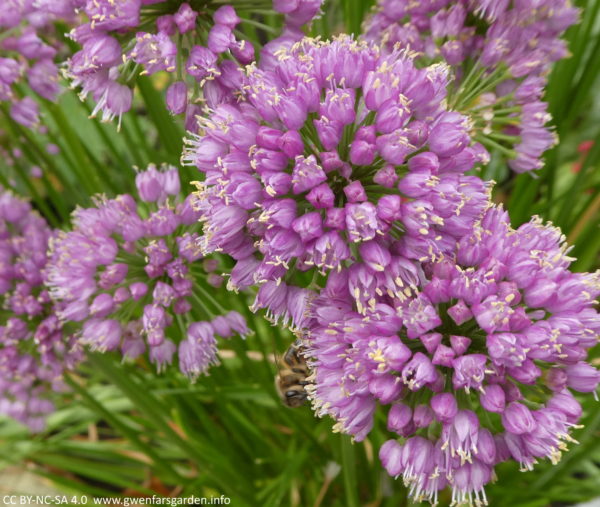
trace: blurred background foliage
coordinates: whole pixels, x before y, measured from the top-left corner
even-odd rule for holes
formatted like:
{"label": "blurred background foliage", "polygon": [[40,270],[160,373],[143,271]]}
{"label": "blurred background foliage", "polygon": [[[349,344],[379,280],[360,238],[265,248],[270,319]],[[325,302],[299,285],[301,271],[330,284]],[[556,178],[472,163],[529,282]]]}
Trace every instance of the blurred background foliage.
{"label": "blurred background foliage", "polygon": [[[246,316],[255,333],[245,341],[232,341],[221,353],[221,364],[193,385],[176,372],[155,376],[146,363],[122,364],[113,356],[91,354],[85,369],[67,379],[73,390],[62,399],[45,432],[32,437],[24,428],[9,420],[0,421],[0,466],[23,464],[67,493],[103,496],[212,496],[227,495],[235,506],[407,506],[406,493],[401,483],[388,477],[378,462],[377,450],[385,438],[385,421],[379,420],[366,441],[355,445],[349,438],[331,432],[332,421],[316,419],[308,406],[293,410],[283,407],[274,389],[276,362],[293,338],[246,309],[253,295],[218,295]],[[14,156],[0,156],[0,183],[28,196],[53,226],[65,227],[75,205],[87,206],[95,193],[114,195],[132,190],[135,166],[166,162],[178,164],[184,129],[164,108],[160,79],[138,78],[135,107],[124,116],[121,129],[87,118],[92,109],[89,103],[79,101],[74,93],[64,93],[58,104],[40,103],[49,131],[37,135],[10,120],[5,108],[0,110],[1,145],[11,147]],[[600,0],[577,0],[583,10],[582,21],[567,32],[572,57],[555,65],[546,94],[560,143],[546,155],[546,167],[535,174],[515,175],[493,160],[481,176],[496,180],[495,200],[506,203],[515,226],[537,214],[561,227],[573,247],[576,271],[594,270],[600,265],[600,106],[598,101],[600,58]],[[541,462],[532,473],[521,473],[514,462],[497,467],[498,481],[486,489],[490,505],[522,507],[571,504],[600,496],[600,404],[591,397],[585,397],[583,427],[573,433],[578,441],[556,466]],[[357,34],[373,3],[367,0],[328,0],[322,17],[313,24],[312,33],[326,37],[344,31]],[[282,20],[259,12],[250,15],[267,28],[245,25],[246,36],[258,43],[273,37]],[[195,169],[181,168],[183,179],[188,182],[198,177]],[[447,493],[439,500],[443,506],[451,503]],[[597,347],[592,362],[600,361]]]}

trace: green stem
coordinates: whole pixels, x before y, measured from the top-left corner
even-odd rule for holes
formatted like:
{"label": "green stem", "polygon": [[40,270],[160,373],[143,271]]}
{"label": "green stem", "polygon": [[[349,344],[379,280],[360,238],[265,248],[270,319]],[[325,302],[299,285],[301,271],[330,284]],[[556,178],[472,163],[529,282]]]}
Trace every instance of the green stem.
{"label": "green stem", "polygon": [[248,24],[254,26],[263,30],[270,34],[277,35],[278,31],[272,27],[256,21],[251,19],[243,18],[242,17],[241,23],[244,24]]}
{"label": "green stem", "polygon": [[488,137],[480,136],[476,136],[475,139],[481,143],[487,145],[500,151],[506,155],[510,158],[515,158],[517,154],[514,150],[509,149],[493,140]]}
{"label": "green stem", "polygon": [[355,448],[350,437],[346,435],[341,435],[341,455],[343,479],[345,492],[345,499],[347,507],[360,507],[360,501],[358,495],[358,489],[356,471]]}

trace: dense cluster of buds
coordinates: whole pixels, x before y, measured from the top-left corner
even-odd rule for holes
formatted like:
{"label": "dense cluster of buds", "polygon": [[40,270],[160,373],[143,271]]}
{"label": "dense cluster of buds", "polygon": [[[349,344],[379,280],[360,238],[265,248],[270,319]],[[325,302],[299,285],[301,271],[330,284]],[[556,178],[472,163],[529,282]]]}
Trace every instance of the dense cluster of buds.
{"label": "dense cluster of buds", "polygon": [[59,71],[55,60],[62,46],[53,24],[58,20],[71,21],[74,17],[77,0],[43,1],[30,1],[9,0],[0,13],[0,101],[10,102],[10,114],[15,121],[29,128],[36,127],[39,123],[39,108],[37,102],[32,98],[23,94],[23,90],[18,89],[19,83],[26,81],[30,89],[44,99],[55,101],[61,89],[59,82]]}
{"label": "dense cluster of buds", "polygon": [[484,485],[492,479],[494,465],[512,458],[524,469],[531,469],[538,459],[557,461],[571,438],[569,434],[581,414],[581,407],[569,391],[594,392],[600,381],[600,372],[585,361],[589,349],[598,343],[600,319],[593,305],[600,292],[599,274],[570,273],[568,251],[560,231],[535,219],[513,231],[505,211],[492,205],[473,225],[472,231],[458,241],[455,251],[406,267],[396,290],[379,275],[388,271],[395,257],[389,251],[373,269],[362,270],[360,280],[370,296],[369,305],[361,304],[359,291],[349,291],[343,273],[330,281],[317,300],[306,340],[315,373],[312,396],[314,407],[319,415],[329,414],[337,420],[337,429],[363,439],[373,426],[375,412],[387,406],[387,429],[397,435],[382,446],[379,457],[390,476],[402,476],[414,499],[437,502],[438,491],[450,484],[455,503],[485,502]]}
{"label": "dense cluster of buds", "polygon": [[[404,50],[381,56],[377,47],[343,36],[329,43],[306,38],[289,49],[280,49],[276,69],[266,70],[250,66],[246,69],[244,100],[235,105],[220,105],[202,122],[203,134],[189,140],[185,159],[207,175],[200,187],[197,206],[204,222],[203,251],[222,251],[237,260],[228,284],[235,289],[257,284],[261,286],[254,307],[266,307],[273,317],[291,318],[295,327],[300,327],[310,281],[356,262],[377,263],[380,239],[402,237],[400,248],[405,258],[417,258],[446,251],[463,234],[488,203],[488,187],[480,179],[462,174],[488,155],[481,146],[470,143],[468,118],[444,108],[448,78],[447,66],[439,65],[418,69]],[[303,288],[288,288],[287,281]]]}
{"label": "dense cluster of buds", "polygon": [[47,260],[47,246],[52,233],[45,221],[24,201],[5,190],[0,190],[0,294],[3,300],[0,310],[0,413],[7,415],[25,424],[33,431],[39,431],[44,428],[47,415],[54,411],[53,392],[64,390],[62,375],[64,370],[73,368],[80,359],[80,350],[72,336],[67,336],[63,333],[61,323],[55,315],[55,308],[43,283],[43,273]]}
{"label": "dense cluster of buds", "polygon": [[502,1],[472,1],[430,0],[415,2],[404,0],[379,0],[377,12],[365,24],[366,39],[380,42],[390,51],[397,46],[409,48],[420,53],[419,59],[427,64],[436,61],[444,61],[455,69],[457,78],[449,105],[460,111],[470,113],[477,122],[478,139],[489,148],[494,148],[506,155],[513,170],[520,172],[538,169],[542,166],[541,155],[555,143],[555,137],[546,124],[550,119],[546,103],[541,100],[550,64],[568,55],[565,42],[559,38],[564,31],[578,20],[578,10],[570,5],[569,0],[553,0],[546,2],[527,0],[514,2]]}
{"label": "dense cluster of buds", "polygon": [[245,335],[247,330],[244,318],[236,312],[224,313],[209,296],[207,288],[219,286],[223,280],[216,272],[219,263],[212,259],[204,259],[198,246],[198,214],[190,205],[190,199],[180,199],[180,180],[176,169],[172,167],[161,169],[152,166],[138,174],[136,180],[140,202],[129,195],[122,195],[114,199],[98,198],[95,208],[75,210],[72,231],[59,234],[52,242],[48,278],[52,297],[64,305],[59,315],[61,319],[82,324],[80,340],[92,349],[101,351],[120,350],[126,358],[136,358],[146,352],[159,371],[171,363],[177,349],[180,370],[193,379],[206,372],[209,366],[217,361],[216,335],[226,339],[235,333]]}

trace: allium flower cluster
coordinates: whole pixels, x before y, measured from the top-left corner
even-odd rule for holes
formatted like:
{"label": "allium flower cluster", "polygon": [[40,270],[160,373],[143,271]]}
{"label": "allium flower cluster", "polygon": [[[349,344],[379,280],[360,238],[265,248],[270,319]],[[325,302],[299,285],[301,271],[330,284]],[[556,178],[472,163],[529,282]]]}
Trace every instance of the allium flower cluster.
{"label": "allium flower cluster", "polygon": [[404,51],[380,55],[377,47],[342,37],[329,43],[306,39],[287,50],[280,50],[278,67],[269,70],[247,67],[243,99],[238,105],[220,105],[202,122],[203,133],[189,140],[185,158],[207,176],[199,191],[197,205],[204,223],[203,252],[223,251],[237,261],[228,284],[233,289],[261,284],[255,307],[267,307],[273,317],[291,318],[295,327],[300,327],[308,294],[304,289],[288,288],[288,283],[305,288],[318,278],[360,261],[380,266],[390,254],[384,241],[400,237],[403,257],[418,258],[451,249],[459,235],[466,233],[487,204],[488,188],[480,179],[462,174],[488,155],[484,149],[470,142],[468,118],[444,108],[448,80],[447,67],[439,64],[419,70]]}
{"label": "allium flower cluster", "polygon": [[481,141],[489,148],[496,148],[508,156],[510,165],[517,173],[541,168],[541,154],[555,143],[555,137],[546,125],[551,118],[547,111],[547,104],[541,100],[550,64],[568,55],[565,41],[559,39],[563,32],[578,20],[578,9],[571,6],[569,0],[554,0],[542,2],[530,0],[512,2],[504,1],[430,0],[415,2],[404,0],[379,0],[377,13],[365,24],[366,39],[381,42],[390,50],[397,45],[419,52],[424,63],[442,60],[457,69],[456,89],[450,98],[450,104],[459,111],[468,112],[477,118],[477,127],[481,132]]}
{"label": "allium flower cluster", "polygon": [[313,319],[305,339],[315,372],[312,399],[318,414],[334,416],[337,429],[362,439],[371,431],[376,410],[386,410],[388,431],[397,434],[380,448],[380,459],[391,477],[402,476],[414,499],[437,503],[438,491],[450,486],[454,503],[486,503],[484,485],[492,479],[495,465],[512,458],[528,471],[541,458],[557,463],[581,414],[581,407],[570,391],[595,392],[600,381],[600,372],[585,361],[588,350],[599,342],[600,318],[593,305],[600,292],[600,274],[571,273],[568,269],[570,262],[561,232],[536,218],[513,231],[504,211],[492,206],[474,224],[471,231],[458,241],[453,254],[440,255],[413,265],[406,264],[395,289],[387,281],[395,256],[360,273],[361,284],[369,288],[370,301],[362,305],[342,274],[331,278],[314,305]]}
{"label": "allium flower cluster", "polygon": [[234,100],[233,92],[239,83],[239,63],[246,64],[254,59],[254,48],[247,40],[237,40],[234,30],[241,20],[231,5],[224,5],[215,10],[213,5],[208,3],[203,9],[195,10],[186,2],[158,2],[134,0],[89,0],[82,9],[89,21],[73,30],[70,36],[83,47],[68,62],[67,74],[75,86],[81,87],[81,97],[91,94],[96,104],[93,114],[102,113],[104,121],[119,117],[131,107],[135,77],[139,74],[153,74],[163,71],[173,77],[166,93],[167,106],[173,114],[186,113],[186,128],[196,131],[195,116],[200,110],[194,103],[202,100],[213,106],[220,103]]}
{"label": "allium flower cluster", "polygon": [[217,359],[216,335],[227,339],[235,333],[244,336],[248,331],[243,317],[235,312],[224,313],[208,295],[207,288],[220,286],[223,280],[216,272],[218,261],[203,258],[198,243],[198,214],[190,205],[190,199],[180,199],[180,181],[176,168],[168,167],[161,170],[151,166],[136,177],[139,200],[124,194],[114,199],[98,198],[96,207],[76,210],[73,219],[73,230],[59,235],[52,243],[51,258],[48,269],[48,282],[52,297],[65,305],[59,315],[64,320],[81,323],[80,341],[94,350],[105,351],[120,350],[125,358],[136,358],[146,352],[159,371],[171,363],[177,351],[180,370],[192,379],[205,372]]}
{"label": "allium flower cluster", "polygon": [[56,20],[72,21],[78,0],[38,1],[7,0],[3,5],[0,14],[0,31],[2,35],[0,42],[0,101],[10,102],[10,113],[13,120],[29,128],[36,127],[39,123],[39,108],[35,100],[28,96],[23,96],[16,85],[26,82],[31,90],[44,99],[55,101],[61,90],[58,69],[55,60],[62,47],[53,25]]}
{"label": "allium flower cluster", "polygon": [[46,264],[48,242],[52,232],[44,220],[32,210],[30,204],[1,189],[0,194],[0,293],[2,300],[0,311],[0,413],[7,415],[25,424],[33,431],[40,431],[44,428],[46,417],[55,410],[52,400],[53,391],[62,391],[65,387],[62,380],[62,372],[73,367],[80,360],[80,352],[73,337],[65,336],[47,291],[43,285],[43,274]]}

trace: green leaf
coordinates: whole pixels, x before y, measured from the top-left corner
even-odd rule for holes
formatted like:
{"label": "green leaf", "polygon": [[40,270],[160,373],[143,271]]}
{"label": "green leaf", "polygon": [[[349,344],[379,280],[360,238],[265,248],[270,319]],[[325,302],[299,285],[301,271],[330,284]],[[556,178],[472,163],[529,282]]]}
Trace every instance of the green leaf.
{"label": "green leaf", "polygon": [[160,457],[150,445],[142,441],[135,430],[133,430],[121,421],[119,417],[108,410],[75,381],[71,377],[66,376],[65,380],[83,399],[90,407],[113,426],[135,446],[149,457],[154,462],[155,466],[159,469],[176,484],[181,484],[186,481],[165,461]]}
{"label": "green leaf", "polygon": [[169,163],[178,164],[182,151],[184,133],[177,119],[169,114],[164,99],[155,88],[149,77],[140,75],[137,79],[137,85],[141,93],[151,119],[158,132],[160,140],[166,151],[170,156]]}

